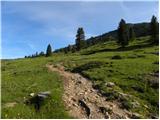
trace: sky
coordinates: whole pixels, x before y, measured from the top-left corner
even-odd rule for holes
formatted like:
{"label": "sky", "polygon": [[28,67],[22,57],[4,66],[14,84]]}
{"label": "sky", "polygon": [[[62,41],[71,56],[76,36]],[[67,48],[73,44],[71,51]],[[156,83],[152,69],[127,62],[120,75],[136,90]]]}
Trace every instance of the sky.
{"label": "sky", "polygon": [[139,2],[133,1],[132,2],[116,1],[90,2],[91,1],[67,2],[63,1],[59,2],[53,1],[30,1],[26,2],[14,1],[2,1],[1,4],[1,37],[1,49],[2,51],[1,58],[6,59],[17,58],[21,58],[26,55],[30,55],[36,52],[44,51],[45,53],[48,44],[51,44],[53,50],[67,46],[75,43],[75,38],[78,27],[83,27],[85,34],[86,38],[90,38],[91,36],[95,36],[117,29],[119,21],[123,18],[128,23],[132,23],[149,22],[153,14],[158,17],[158,1],[147,2],[143,1]]}

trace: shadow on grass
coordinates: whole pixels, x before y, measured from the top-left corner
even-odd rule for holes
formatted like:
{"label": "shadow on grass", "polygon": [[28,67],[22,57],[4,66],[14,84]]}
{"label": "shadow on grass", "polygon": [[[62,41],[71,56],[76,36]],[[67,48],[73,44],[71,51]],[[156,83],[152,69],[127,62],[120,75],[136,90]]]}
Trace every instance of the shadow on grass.
{"label": "shadow on grass", "polygon": [[114,49],[108,49],[108,48],[100,50],[92,51],[87,51],[81,54],[84,55],[88,55],[97,53],[102,52],[118,52],[129,51],[137,49],[145,48],[155,46],[155,44],[149,44],[151,43],[148,44],[136,45],[124,47],[125,48],[121,47]]}

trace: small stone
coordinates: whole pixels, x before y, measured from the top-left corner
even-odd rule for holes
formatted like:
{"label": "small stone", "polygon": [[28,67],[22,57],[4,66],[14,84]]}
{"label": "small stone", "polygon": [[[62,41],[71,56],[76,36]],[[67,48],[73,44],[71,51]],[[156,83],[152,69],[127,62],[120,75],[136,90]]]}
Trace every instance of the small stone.
{"label": "small stone", "polygon": [[5,105],[6,109],[8,107],[13,107],[18,103],[14,102],[9,102],[11,103],[6,103]]}
{"label": "small stone", "polygon": [[81,84],[82,82],[81,81],[77,81],[76,84],[77,85]]}
{"label": "small stone", "polygon": [[105,119],[111,119],[107,111],[105,114]]}
{"label": "small stone", "polygon": [[131,103],[134,109],[135,108],[136,108],[140,106],[139,102],[136,101]]}
{"label": "small stone", "polygon": [[115,86],[115,83],[111,82],[108,82],[104,84],[108,87],[112,87]]}
{"label": "small stone", "polygon": [[158,119],[160,117],[156,116],[151,116],[152,119]]}
{"label": "small stone", "polygon": [[74,80],[74,78],[75,77],[71,76],[71,79]]}
{"label": "small stone", "polygon": [[30,95],[32,98],[35,94],[36,93],[30,93]]}
{"label": "small stone", "polygon": [[78,105],[74,103],[72,105],[76,107],[78,107]]}
{"label": "small stone", "polygon": [[76,99],[72,97],[71,100],[75,102],[76,100]]}
{"label": "small stone", "polygon": [[116,105],[112,104],[108,105],[111,107],[108,109],[112,109],[116,107]]}
{"label": "small stone", "polygon": [[146,105],[143,106],[148,109],[149,107]]}
{"label": "small stone", "polygon": [[85,94],[81,92],[80,94],[79,92],[79,95],[83,95]]}
{"label": "small stone", "polygon": [[132,114],[131,118],[135,119],[139,119],[143,117],[139,114],[137,113],[132,113]]}

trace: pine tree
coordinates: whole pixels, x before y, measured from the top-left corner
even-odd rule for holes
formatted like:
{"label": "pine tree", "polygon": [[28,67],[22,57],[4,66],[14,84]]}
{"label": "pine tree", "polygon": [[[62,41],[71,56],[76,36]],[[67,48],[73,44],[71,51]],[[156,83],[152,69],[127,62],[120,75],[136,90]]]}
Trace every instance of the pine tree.
{"label": "pine tree", "polygon": [[46,53],[46,57],[53,55],[52,54],[52,49],[50,43],[47,47]]}
{"label": "pine tree", "polygon": [[135,33],[133,27],[130,27],[129,30],[129,40],[132,41],[135,39]]}
{"label": "pine tree", "polygon": [[85,38],[84,32],[83,28],[78,28],[76,38],[76,47],[78,51],[85,46],[85,40],[84,42]]}
{"label": "pine tree", "polygon": [[119,24],[118,31],[118,42],[122,47],[126,47],[124,46],[128,45],[129,40],[129,36],[128,29],[126,23],[122,18]]}
{"label": "pine tree", "polygon": [[150,27],[151,37],[152,42],[157,44],[159,41],[159,28],[157,20],[157,18],[153,15],[151,19]]}

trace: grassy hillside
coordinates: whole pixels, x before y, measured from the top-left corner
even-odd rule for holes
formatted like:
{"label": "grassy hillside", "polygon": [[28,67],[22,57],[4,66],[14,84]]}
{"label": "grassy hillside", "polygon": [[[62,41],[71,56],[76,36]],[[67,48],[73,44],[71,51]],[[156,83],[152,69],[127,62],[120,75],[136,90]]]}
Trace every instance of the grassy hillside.
{"label": "grassy hillside", "polygon": [[[62,53],[56,53],[51,57],[48,58],[42,57],[30,59],[31,58],[15,60],[2,61],[2,118],[69,118],[65,111],[61,97],[63,92],[63,87],[61,79],[58,74],[49,72],[45,66],[46,63],[61,64],[65,66],[66,70],[73,72],[77,72],[90,79],[94,83],[94,87],[100,91],[104,95],[108,101],[116,100],[120,102],[123,108],[136,113],[140,114],[142,118],[150,118],[157,117],[159,112],[158,108],[159,104],[158,81],[158,77],[155,75],[158,73],[159,65],[158,46],[149,44],[149,37],[141,37],[131,42],[129,46],[124,49],[119,48],[115,41],[109,41],[105,43],[101,43],[80,51],[81,52],[64,54]],[[43,107],[39,113],[35,113],[33,106],[27,106],[23,104],[24,97],[28,95],[33,92],[48,91],[48,90],[52,91],[52,97]],[[106,82],[112,82],[116,85],[110,88],[106,87]],[[6,107],[6,103],[16,102],[17,104],[13,107]]]}
{"label": "grassy hillside", "polygon": [[[70,61],[67,57],[64,63],[67,68],[73,72],[78,72],[93,81],[96,87],[96,88],[100,89],[103,94],[106,95],[107,100],[111,100],[118,99],[119,95],[119,92],[131,95],[130,97],[122,98],[124,100],[119,100],[125,105],[121,106],[132,111],[141,114],[145,118],[153,116],[158,116],[158,107],[159,103],[158,96],[159,98],[158,87],[158,77],[156,78],[153,74],[158,73],[159,69],[158,62],[159,58],[158,54],[158,46],[148,44],[149,37],[142,37],[132,42],[129,46],[122,50],[115,43],[111,41],[106,43],[96,45],[87,49],[82,51],[75,57],[70,58]],[[113,88],[107,88],[105,84],[107,82],[113,82],[117,85]]]}
{"label": "grassy hillside", "polygon": [[[118,38],[117,33],[117,29],[103,34],[102,35],[94,36],[93,38],[93,36],[90,38],[86,40],[87,47],[91,46],[96,44],[103,43],[110,40],[110,39],[115,40]],[[135,36],[140,37],[150,35],[150,23],[145,23],[145,22],[143,23],[138,23],[134,24],[130,23],[127,24],[128,28],[130,27],[134,27],[133,28],[135,35]],[[66,47],[55,50],[55,52],[65,51],[65,48],[66,50],[68,46],[66,46]]]}
{"label": "grassy hillside", "polygon": [[[49,72],[45,66],[45,64],[48,61],[43,58],[38,58],[36,59],[24,59],[14,60],[2,61],[2,118],[68,118],[68,116],[63,105],[62,100],[63,87],[61,79],[59,75],[55,73],[51,72]],[[33,105],[25,105],[24,102],[25,99],[29,98],[29,94],[32,93],[42,92],[44,91],[51,91],[51,99],[47,100],[42,107],[40,111],[41,112],[36,112]]]}

